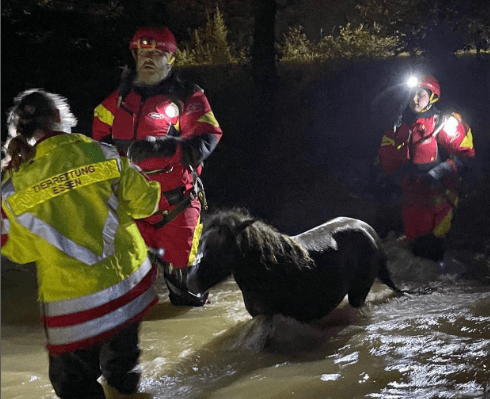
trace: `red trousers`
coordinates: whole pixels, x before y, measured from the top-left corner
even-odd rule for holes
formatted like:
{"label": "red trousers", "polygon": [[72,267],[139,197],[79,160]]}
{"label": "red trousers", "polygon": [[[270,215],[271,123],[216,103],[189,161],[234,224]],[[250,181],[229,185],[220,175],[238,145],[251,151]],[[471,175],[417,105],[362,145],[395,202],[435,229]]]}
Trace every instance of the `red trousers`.
{"label": "red trousers", "polygon": [[174,219],[162,227],[158,229],[146,219],[142,219],[136,220],[137,225],[148,247],[165,250],[164,254],[162,258],[165,262],[171,264],[176,268],[185,268],[192,263],[197,252],[197,247],[201,234],[200,214],[201,208],[199,200],[195,199],[191,204]]}
{"label": "red trousers", "polygon": [[418,203],[408,202],[402,203],[402,217],[404,225],[405,234],[409,243],[415,242],[416,238],[430,234],[440,238],[444,237],[450,230],[453,213],[453,205],[447,200],[440,200],[433,203]]}

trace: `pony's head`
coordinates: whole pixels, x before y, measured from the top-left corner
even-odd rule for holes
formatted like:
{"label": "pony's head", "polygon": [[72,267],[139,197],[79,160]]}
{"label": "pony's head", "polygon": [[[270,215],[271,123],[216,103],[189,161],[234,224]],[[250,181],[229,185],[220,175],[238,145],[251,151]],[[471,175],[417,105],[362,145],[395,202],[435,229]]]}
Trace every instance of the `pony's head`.
{"label": "pony's head", "polygon": [[188,287],[191,292],[195,294],[202,294],[212,287],[230,276],[233,272],[233,267],[240,253],[240,237],[242,232],[249,226],[255,222],[246,211],[236,209],[231,211],[220,211],[208,217],[204,222],[203,232],[199,243],[198,250],[195,261],[188,276]]}

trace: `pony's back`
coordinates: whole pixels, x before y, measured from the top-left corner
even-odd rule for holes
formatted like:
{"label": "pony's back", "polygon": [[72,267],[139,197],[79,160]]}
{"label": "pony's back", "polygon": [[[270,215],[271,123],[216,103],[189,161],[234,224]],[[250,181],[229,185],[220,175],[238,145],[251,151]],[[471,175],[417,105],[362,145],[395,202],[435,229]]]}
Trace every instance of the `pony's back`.
{"label": "pony's back", "polygon": [[374,248],[382,248],[382,243],[376,231],[368,224],[358,219],[343,217],[337,217],[298,235],[291,237],[305,247],[309,251],[321,252],[330,248],[337,249],[338,245],[334,238],[343,232],[353,233],[351,232],[357,232],[363,234],[365,238],[372,242]]}
{"label": "pony's back", "polygon": [[192,275],[195,285],[203,289],[207,289],[223,279],[231,272],[242,292],[246,308],[252,316],[281,314],[303,321],[312,321],[327,315],[348,295],[350,304],[357,307],[362,305],[376,277],[393,288],[386,264],[386,258],[381,241],[372,227],[360,220],[348,218],[336,218],[308,231],[293,237],[280,233],[273,227],[251,216],[247,211],[236,210],[222,211],[207,218],[199,248],[204,248],[201,259]]}

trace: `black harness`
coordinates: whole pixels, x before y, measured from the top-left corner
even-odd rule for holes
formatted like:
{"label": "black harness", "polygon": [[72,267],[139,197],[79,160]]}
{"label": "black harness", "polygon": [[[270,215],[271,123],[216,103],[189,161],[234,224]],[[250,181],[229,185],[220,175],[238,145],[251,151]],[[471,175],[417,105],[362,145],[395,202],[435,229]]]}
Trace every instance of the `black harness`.
{"label": "black harness", "polygon": [[[122,106],[125,98],[133,88],[143,99],[163,93],[172,99],[172,101],[180,107],[180,102],[184,100],[189,96],[198,88],[196,85],[184,82],[176,71],[172,71],[169,77],[160,84],[154,87],[147,88],[143,87],[133,86],[134,72],[125,66],[123,73],[119,90],[118,107]],[[197,173],[193,167],[189,166],[192,175],[193,183],[193,187],[189,194],[184,199],[177,203],[176,207],[170,211],[166,210],[158,212],[164,217],[154,225],[157,230],[173,220],[190,205],[195,198],[199,200],[203,209],[207,211],[208,207],[203,184]],[[164,172],[166,170],[155,170],[151,171],[143,171],[147,174],[154,174]],[[172,136],[179,136],[178,132],[174,130]]]}
{"label": "black harness", "polygon": [[187,196],[181,201],[177,205],[174,209],[170,211],[166,210],[160,212],[163,217],[160,221],[153,225],[157,230],[170,222],[174,219],[189,206],[196,197],[201,204],[202,208],[207,211],[208,207],[203,184],[201,180],[197,175],[197,173],[193,167],[189,166],[192,174],[193,182],[193,186],[188,196]]}

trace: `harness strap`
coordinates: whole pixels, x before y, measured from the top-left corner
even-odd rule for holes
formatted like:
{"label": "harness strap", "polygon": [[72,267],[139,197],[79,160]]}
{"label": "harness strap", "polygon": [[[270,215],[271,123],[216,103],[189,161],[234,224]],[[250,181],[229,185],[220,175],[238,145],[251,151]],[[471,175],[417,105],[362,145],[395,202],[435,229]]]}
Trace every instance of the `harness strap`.
{"label": "harness strap", "polygon": [[155,169],[150,170],[142,169],[143,173],[149,176],[162,173],[168,173],[172,171],[173,171],[173,166],[169,168]]}
{"label": "harness strap", "polygon": [[197,172],[189,165],[192,174],[193,182],[193,187],[189,194],[185,199],[178,203],[176,207],[170,211],[166,210],[162,212],[163,219],[153,225],[157,230],[174,219],[191,204],[193,200],[197,197],[201,204],[203,208],[207,211],[208,207],[204,190],[203,184],[201,180],[197,175]]}
{"label": "harness strap", "polygon": [[193,199],[190,195],[182,201],[171,211],[166,210],[162,212],[163,218],[158,222],[153,225],[157,230],[174,219],[183,211],[190,205]]}

